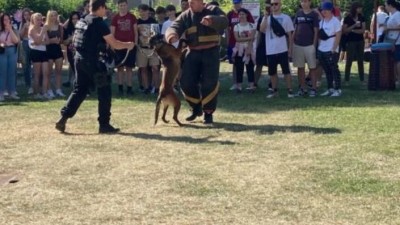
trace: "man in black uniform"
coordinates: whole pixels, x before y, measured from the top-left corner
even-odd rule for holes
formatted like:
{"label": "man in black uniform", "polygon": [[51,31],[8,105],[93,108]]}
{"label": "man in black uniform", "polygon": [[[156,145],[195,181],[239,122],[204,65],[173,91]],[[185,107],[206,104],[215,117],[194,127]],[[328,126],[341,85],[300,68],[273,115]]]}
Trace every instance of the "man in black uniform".
{"label": "man in black uniform", "polygon": [[184,59],[182,70],[182,76],[180,80],[181,88],[185,98],[192,108],[192,115],[186,118],[187,121],[192,121],[204,113],[204,124],[213,124],[213,113],[216,109],[219,86],[218,77],[219,79],[219,68],[220,64],[219,57],[219,52],[220,34],[228,25],[228,20],[224,12],[218,7],[211,5],[205,6],[202,0],[189,0],[189,10],[184,11],[173,23],[167,30],[165,35],[166,39],[169,43],[174,43],[178,41],[180,37],[184,34],[188,44],[189,50]]}
{"label": "man in black uniform", "polygon": [[98,100],[99,102],[98,107],[99,133],[115,133],[120,130],[110,125],[111,107],[111,79],[107,75],[107,69],[103,62],[99,61],[103,50],[99,50],[107,44],[116,49],[132,49],[136,45],[132,42],[123,42],[117,41],[111,33],[103,18],[106,14],[106,0],[90,0],[90,14],[84,18],[87,25],[87,29],[81,29],[83,39],[79,40],[76,30],[74,36],[74,45],[83,47],[77,47],[75,57],[75,63],[76,79],[73,90],[68,99],[65,106],[61,110],[61,118],[56,124],[56,129],[62,132],[65,131],[67,119],[72,118],[75,114],[81,104],[85,99],[88,93],[89,89],[95,85],[97,86]]}

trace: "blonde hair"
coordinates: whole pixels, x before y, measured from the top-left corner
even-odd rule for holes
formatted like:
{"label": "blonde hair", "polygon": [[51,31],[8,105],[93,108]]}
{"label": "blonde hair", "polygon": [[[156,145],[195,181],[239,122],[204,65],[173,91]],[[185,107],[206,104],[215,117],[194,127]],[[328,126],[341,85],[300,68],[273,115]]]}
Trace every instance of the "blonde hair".
{"label": "blonde hair", "polygon": [[42,14],[38,13],[34,13],[31,15],[30,22],[29,31],[32,27],[33,28],[35,22],[35,18],[39,17],[40,19],[42,18]]}
{"label": "blonde hair", "polygon": [[58,18],[56,17],[56,21],[52,22],[50,21],[51,19],[51,15],[54,14],[58,15],[57,11],[53,10],[48,10],[46,17],[45,25],[48,25],[46,26],[57,24],[57,22]]}

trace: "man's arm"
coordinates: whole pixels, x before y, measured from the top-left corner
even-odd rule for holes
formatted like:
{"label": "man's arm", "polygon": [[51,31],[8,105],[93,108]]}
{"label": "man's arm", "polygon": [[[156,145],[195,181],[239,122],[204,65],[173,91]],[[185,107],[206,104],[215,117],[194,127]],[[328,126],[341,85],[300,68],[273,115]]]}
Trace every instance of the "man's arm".
{"label": "man's arm", "polygon": [[108,44],[114,49],[125,49],[132,50],[135,45],[135,43],[131,42],[123,42],[116,40],[112,33],[109,34],[103,37],[107,43]]}
{"label": "man's arm", "polygon": [[184,25],[184,22],[186,13],[184,12],[185,14],[181,14],[171,25],[166,31],[165,36],[166,41],[171,44],[177,42],[184,32],[186,28]]}

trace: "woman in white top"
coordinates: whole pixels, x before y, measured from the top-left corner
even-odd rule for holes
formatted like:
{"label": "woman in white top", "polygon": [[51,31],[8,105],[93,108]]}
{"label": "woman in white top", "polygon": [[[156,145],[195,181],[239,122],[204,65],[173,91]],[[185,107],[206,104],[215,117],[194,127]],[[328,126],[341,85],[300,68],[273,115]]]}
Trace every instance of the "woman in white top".
{"label": "woman in white top", "polygon": [[16,95],[16,76],[17,54],[17,50],[16,46],[19,42],[19,38],[12,28],[11,22],[10,15],[3,13],[0,18],[0,45],[2,48],[0,55],[0,101],[4,101],[4,93],[6,89],[10,93],[9,97],[16,100],[20,98]]}
{"label": "woman in white top", "polygon": [[240,93],[242,90],[242,85],[243,79],[244,69],[245,65],[248,78],[248,86],[247,90],[251,91],[255,91],[254,77],[255,53],[253,43],[255,37],[256,29],[255,25],[247,21],[247,10],[239,9],[238,12],[239,19],[239,23],[234,26],[234,34],[236,42],[235,46],[233,49],[233,58],[234,64],[236,68],[236,91]]}
{"label": "woman in white top", "polygon": [[[31,50],[31,58],[33,66],[33,72],[34,84],[33,86],[36,99],[52,99],[47,93],[49,80],[49,70],[48,59],[46,51],[46,45],[48,41],[47,34],[47,27],[41,27],[42,23],[42,15],[39,13],[34,13],[31,17],[30,25],[28,34],[29,40],[29,46]],[[39,84],[41,74],[42,76],[42,94],[39,90]]]}

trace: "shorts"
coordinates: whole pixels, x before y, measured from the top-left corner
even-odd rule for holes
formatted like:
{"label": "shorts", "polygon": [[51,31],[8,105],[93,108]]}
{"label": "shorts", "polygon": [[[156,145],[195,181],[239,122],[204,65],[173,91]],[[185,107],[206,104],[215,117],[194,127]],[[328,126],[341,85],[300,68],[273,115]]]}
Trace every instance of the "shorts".
{"label": "shorts", "polygon": [[[129,53],[126,60],[125,61],[120,67],[122,67],[135,68],[136,58],[136,47],[129,52]],[[123,60],[125,58],[126,54],[126,50],[115,50],[115,54],[117,55],[117,58]]]}
{"label": "shorts", "polygon": [[278,64],[280,64],[282,71],[283,74],[286,75],[291,73],[289,63],[288,52],[282,52],[284,53],[280,53],[272,55],[267,55],[268,65],[268,74],[271,76],[277,75],[277,68]]}
{"label": "shorts", "polygon": [[63,58],[63,53],[60,45],[58,44],[50,44],[46,46],[46,49],[48,60],[53,60],[53,61],[61,58],[62,60]]}
{"label": "shorts", "polygon": [[31,49],[30,54],[31,61],[34,63],[37,63],[48,62],[47,52],[46,51],[42,51],[34,49]]}
{"label": "shorts", "polygon": [[307,63],[309,69],[315,69],[317,64],[316,59],[316,50],[314,45],[306,46],[293,45],[293,53],[292,58],[293,62],[293,66],[299,68],[305,68],[305,63]]}
{"label": "shorts", "polygon": [[160,60],[158,57],[157,53],[152,49],[138,47],[136,53],[136,65],[140,68],[146,67],[149,66],[157,66],[161,64]]}

